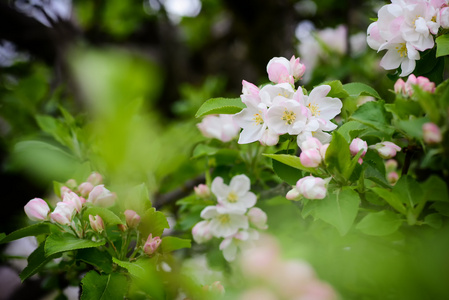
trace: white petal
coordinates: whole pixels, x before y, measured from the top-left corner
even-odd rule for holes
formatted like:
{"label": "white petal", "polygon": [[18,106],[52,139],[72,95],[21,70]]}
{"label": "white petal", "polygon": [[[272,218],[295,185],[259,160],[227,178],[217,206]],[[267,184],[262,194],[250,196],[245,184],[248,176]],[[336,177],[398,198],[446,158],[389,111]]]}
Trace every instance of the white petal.
{"label": "white petal", "polygon": [[310,92],[308,102],[310,103],[317,100],[318,99],[326,97],[329,92],[330,92],[331,88],[329,85],[323,85],[316,87]]}
{"label": "white petal", "polygon": [[388,50],[382,59],[381,58],[380,66],[387,70],[390,70],[398,68],[401,63],[403,59],[400,56],[398,52],[398,51],[391,49],[392,50]]}
{"label": "white petal", "polygon": [[239,202],[241,202],[246,208],[250,208],[250,207],[254,206],[257,200],[257,198],[255,194],[251,192],[247,192],[247,193],[239,198]]}
{"label": "white petal", "polygon": [[200,214],[203,219],[209,219],[214,217],[218,215],[217,208],[216,206],[207,206],[202,210],[201,214]]}
{"label": "white petal", "polygon": [[230,185],[230,189],[238,195],[240,196],[245,194],[250,190],[250,186],[251,184],[250,180],[246,175],[242,174],[240,175],[234,176],[231,180]]}
{"label": "white petal", "polygon": [[225,198],[228,196],[229,192],[229,187],[223,182],[223,178],[219,177],[216,177],[213,181],[211,185],[211,189],[213,194],[219,199]]}

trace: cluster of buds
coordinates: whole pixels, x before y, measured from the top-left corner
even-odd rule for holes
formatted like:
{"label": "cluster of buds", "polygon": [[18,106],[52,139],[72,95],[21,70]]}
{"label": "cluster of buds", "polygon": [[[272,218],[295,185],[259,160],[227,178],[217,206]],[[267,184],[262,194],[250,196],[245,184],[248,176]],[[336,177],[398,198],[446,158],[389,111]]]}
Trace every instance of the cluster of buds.
{"label": "cluster of buds", "polygon": [[413,86],[417,86],[422,90],[427,92],[432,93],[435,91],[435,83],[431,82],[428,78],[421,76],[416,77],[416,76],[412,74],[408,77],[407,81],[401,80],[403,79],[398,79],[394,85],[394,89],[395,93],[400,94],[405,97],[410,97],[412,96],[414,92],[413,90]]}
{"label": "cluster of buds", "polygon": [[[86,181],[78,185],[74,179],[68,180],[65,185],[60,188],[60,197],[61,201],[57,202],[56,206],[52,212],[47,202],[39,198],[32,199],[24,207],[25,212],[31,221],[50,221],[57,224],[72,227],[77,234],[83,236],[83,230],[78,227],[75,219],[80,220],[83,209],[88,205],[107,207],[114,205],[116,197],[115,193],[112,193],[103,186],[102,181],[102,176],[98,173],[94,172],[88,177]],[[93,231],[100,233],[104,230],[104,223],[100,216],[95,216],[89,215],[90,224]]]}
{"label": "cluster of buds", "polygon": [[[221,177],[217,177],[213,180],[211,188],[212,192],[217,199],[217,204],[212,206],[205,207],[201,213],[201,216],[204,220],[196,224],[192,230],[193,239],[198,243],[203,243],[208,241],[214,237],[223,238],[220,247],[226,260],[231,261],[235,259],[238,249],[241,245],[258,238],[258,231],[255,229],[266,229],[267,216],[263,210],[254,206],[257,199],[256,195],[250,191],[250,179],[245,175],[237,175],[232,178],[229,185],[225,184]],[[208,194],[208,190],[205,185],[195,189],[196,193],[202,195]],[[251,224],[255,228],[251,228]]]}
{"label": "cluster of buds", "polygon": [[301,143],[300,147],[302,151],[300,154],[300,160],[302,165],[306,167],[318,167],[322,162],[324,160],[326,151],[330,143],[323,144],[317,139],[313,137],[308,137],[305,141]]}

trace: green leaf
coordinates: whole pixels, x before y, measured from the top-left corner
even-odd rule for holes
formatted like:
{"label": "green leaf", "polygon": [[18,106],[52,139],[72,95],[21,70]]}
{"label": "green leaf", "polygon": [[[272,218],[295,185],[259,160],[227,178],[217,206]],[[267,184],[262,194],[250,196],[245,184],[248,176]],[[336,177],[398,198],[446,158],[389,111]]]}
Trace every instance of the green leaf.
{"label": "green leaf", "polygon": [[386,111],[384,105],[384,101],[373,101],[365,103],[361,106],[351,115],[350,120],[354,120],[366,125],[370,126],[380,131],[384,131],[386,134],[391,135],[393,134],[394,130],[390,125],[391,118],[391,114]]}
{"label": "green leaf", "polygon": [[2,244],[25,237],[30,236],[35,236],[43,234],[49,234],[50,232],[50,226],[55,226],[55,225],[47,223],[38,223],[27,227],[19,229],[11,233],[0,240],[0,244]]}
{"label": "green leaf", "polygon": [[111,255],[107,252],[100,251],[98,248],[88,248],[84,249],[79,249],[76,255],[76,259],[83,261],[97,268],[101,271],[108,273],[112,272],[112,259]]}
{"label": "green leaf", "polygon": [[418,182],[409,175],[403,175],[394,186],[392,192],[397,195],[402,202],[406,204],[410,207],[413,207],[424,200],[424,194],[422,188]]}
{"label": "green leaf", "polygon": [[161,251],[164,253],[172,252],[173,251],[184,248],[190,248],[191,246],[191,240],[178,238],[176,237],[168,236],[162,238],[161,247]]}
{"label": "green leaf", "polygon": [[195,116],[197,118],[207,115],[214,114],[234,114],[239,112],[247,106],[242,102],[240,98],[214,98],[206,101],[198,110]]}
{"label": "green leaf", "polygon": [[449,34],[444,34],[446,35],[442,35],[436,38],[437,51],[436,52],[436,57],[439,57],[449,55]]}
{"label": "green leaf", "polygon": [[136,211],[140,215],[144,213],[147,209],[151,207],[152,203],[150,197],[147,185],[145,183],[141,183],[140,185],[134,186],[128,190],[126,197],[126,201],[120,204],[122,207],[123,212],[128,209]]}
{"label": "green leaf", "polygon": [[424,192],[424,198],[428,201],[439,201],[448,202],[449,200],[449,195],[447,186],[444,180],[443,180],[439,177],[435,175],[431,175],[425,182],[421,184],[422,189]]}
{"label": "green leaf", "polygon": [[422,118],[406,120],[402,120],[397,123],[397,127],[407,134],[410,137],[417,139],[422,139],[423,135],[423,130],[422,128],[423,124],[429,122],[429,119],[425,117]]}
{"label": "green leaf", "polygon": [[139,230],[143,239],[147,239],[150,233],[154,236],[161,236],[165,228],[169,228],[168,222],[164,214],[158,211],[154,208],[150,208],[145,212],[143,216],[141,216],[141,221],[139,225]]}
{"label": "green leaf", "polygon": [[326,152],[325,161],[326,164],[331,171],[333,170],[337,172],[342,175],[345,179],[349,179],[351,170],[350,171],[351,161],[351,154],[349,148],[349,144],[341,134],[337,132],[333,132],[332,140]]}
{"label": "green leaf", "polygon": [[94,216],[99,215],[103,220],[105,224],[112,225],[124,224],[124,223],[117,215],[107,208],[101,207],[92,206],[92,207],[87,208],[83,214],[83,219],[87,222],[89,222],[89,215],[93,215]]}
{"label": "green leaf", "polygon": [[69,233],[52,233],[47,239],[45,245],[45,252],[47,256],[57,253],[74,250],[87,248],[98,247],[104,245],[106,241],[95,241],[83,239],[78,238],[73,235]]}
{"label": "green leaf", "polygon": [[328,85],[331,87],[331,91],[329,92],[327,96],[329,97],[344,98],[348,97],[349,95],[345,90],[340,80],[335,80],[333,81],[324,82],[322,85]]}
{"label": "green leaf", "polygon": [[22,282],[39,271],[50,261],[59,256],[59,254],[56,254],[48,256],[45,255],[45,251],[44,249],[45,245],[45,241],[39,245],[39,247],[34,250],[27,259],[28,263],[24,270],[19,274],[20,278],[21,278]]}
{"label": "green leaf", "polygon": [[399,215],[391,211],[385,210],[382,211],[368,214],[357,224],[356,229],[357,229],[368,235],[378,236],[382,236],[391,234],[395,232],[401,225],[403,221]]}
{"label": "green leaf", "polygon": [[191,158],[194,159],[206,156],[211,156],[216,154],[220,149],[203,144],[199,144],[194,148],[193,153]]}
{"label": "green leaf", "polygon": [[425,217],[424,222],[428,225],[434,228],[439,229],[442,227],[443,223],[442,215],[438,214],[430,214]]}
{"label": "green leaf", "polygon": [[39,126],[43,131],[52,135],[54,139],[63,145],[70,147],[72,146],[72,139],[70,133],[68,129],[61,121],[50,116],[42,115],[38,115],[35,117]]}
{"label": "green leaf", "polygon": [[377,187],[371,188],[371,190],[377,194],[377,195],[383,199],[393,208],[405,216],[407,213],[406,209],[402,202],[400,198],[397,194],[390,191],[386,189]]}
{"label": "green leaf", "polygon": [[366,130],[367,126],[359,122],[355,121],[349,121],[347,122],[346,122],[341,126],[337,130],[346,140],[349,143],[362,132]]}
{"label": "green leaf", "polygon": [[265,156],[271,158],[280,162],[286,165],[297,169],[302,170],[308,173],[316,174],[316,170],[313,168],[304,167],[300,161],[300,158],[297,156],[285,154],[262,154]]}
{"label": "green leaf", "polygon": [[358,193],[349,188],[344,188],[341,190],[337,190],[336,192],[328,194],[323,200],[310,200],[316,203],[316,205],[312,213],[316,217],[336,227],[339,232],[342,236],[348,232],[352,225],[357,215],[359,209],[360,199]]}
{"label": "green leaf", "polygon": [[163,288],[164,286],[159,272],[157,272],[155,260],[145,257],[141,258],[134,262],[121,261],[113,257],[113,262],[122,267],[128,270],[128,271],[132,276],[134,280],[133,281],[141,290],[151,297],[151,299],[161,300],[165,299],[165,293]]}
{"label": "green leaf", "polygon": [[[278,177],[282,180],[286,182],[290,185],[295,185],[298,180],[302,177],[302,172],[300,171],[296,168],[289,166],[274,159],[272,159],[272,166],[274,171]],[[286,150],[282,150],[275,153],[278,154],[289,154]],[[294,150],[290,150],[290,155],[291,154],[295,151]]]}
{"label": "green leaf", "polygon": [[418,117],[422,115],[423,114],[423,110],[421,106],[418,102],[402,98],[403,97],[397,96],[393,104],[385,104],[385,109],[389,112],[393,113],[399,117],[400,119],[407,120],[409,119],[411,114],[412,115]]}
{"label": "green leaf", "polygon": [[105,274],[99,275],[96,271],[91,270],[84,277],[81,282],[82,286],[82,291],[81,300],[123,300],[127,294],[128,288],[128,279],[124,274],[118,273]]}
{"label": "green leaf", "polygon": [[376,98],[379,99],[381,98],[377,92],[376,90],[375,90],[371,87],[363,83],[355,82],[353,83],[348,83],[344,85],[343,84],[343,89],[347,92],[349,96],[354,97],[358,97],[364,95],[371,96]]}

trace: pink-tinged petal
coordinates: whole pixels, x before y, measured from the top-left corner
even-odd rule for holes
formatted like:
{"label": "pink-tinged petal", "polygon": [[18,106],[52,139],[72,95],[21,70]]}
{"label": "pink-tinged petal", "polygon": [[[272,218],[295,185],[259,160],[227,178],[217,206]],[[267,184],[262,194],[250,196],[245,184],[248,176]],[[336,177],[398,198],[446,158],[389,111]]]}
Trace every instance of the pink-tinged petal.
{"label": "pink-tinged petal", "polygon": [[289,73],[288,69],[284,66],[280,64],[276,63],[272,64],[268,67],[268,74],[269,80],[275,83],[279,83],[286,82],[285,79],[289,77]]}
{"label": "pink-tinged petal", "polygon": [[341,112],[342,104],[341,100],[337,98],[325,97],[324,98],[318,99],[314,102],[318,105],[319,109],[319,116],[317,117],[327,120],[329,120],[333,118]]}
{"label": "pink-tinged petal", "polygon": [[413,69],[414,71],[416,65],[416,61],[414,60],[405,59],[401,64],[401,69],[402,71],[400,75],[402,77],[406,76],[413,72]]}
{"label": "pink-tinged petal", "polygon": [[397,50],[388,50],[382,59],[381,58],[380,66],[387,70],[397,69],[403,60]]}
{"label": "pink-tinged petal", "polygon": [[213,218],[218,215],[217,208],[216,206],[206,206],[201,212],[200,216],[204,219],[209,219]]}
{"label": "pink-tinged petal", "polygon": [[309,103],[316,101],[318,99],[323,98],[327,96],[331,89],[332,88],[328,85],[323,85],[316,87],[310,92],[309,97]]}
{"label": "pink-tinged petal", "polygon": [[239,202],[241,202],[244,206],[245,208],[249,208],[254,206],[257,200],[257,198],[255,194],[251,192],[248,192],[244,195],[239,197]]}

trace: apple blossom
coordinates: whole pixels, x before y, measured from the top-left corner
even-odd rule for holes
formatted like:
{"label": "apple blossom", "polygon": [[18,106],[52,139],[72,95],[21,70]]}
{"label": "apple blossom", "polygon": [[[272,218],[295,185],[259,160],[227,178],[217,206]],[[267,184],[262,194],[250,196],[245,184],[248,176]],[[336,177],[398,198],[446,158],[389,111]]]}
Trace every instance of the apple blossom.
{"label": "apple blossom", "polygon": [[398,165],[397,161],[393,159],[390,159],[386,161],[385,164],[386,171],[389,172],[395,171],[397,169]]}
{"label": "apple blossom", "polygon": [[352,140],[352,141],[349,148],[352,156],[356,156],[359,152],[359,151],[363,151],[362,152],[358,161],[361,165],[363,161],[362,157],[363,158],[364,157],[368,149],[368,147],[367,142],[359,138],[356,138]]}
{"label": "apple blossom", "polygon": [[251,143],[257,141],[262,137],[265,132],[267,125],[265,121],[265,116],[267,109],[266,105],[262,103],[255,105],[250,102],[246,102],[247,107],[238,113],[234,115],[234,119],[237,124],[243,129],[239,137],[238,144],[244,144]]}
{"label": "apple blossom", "polygon": [[255,85],[247,81],[243,80],[242,81],[242,94],[246,95],[250,95],[257,96],[259,95],[259,88]]}
{"label": "apple blossom", "polygon": [[50,211],[50,209],[47,203],[42,199],[38,198],[35,198],[31,200],[24,206],[24,210],[29,219],[33,221],[43,221],[48,219],[48,215]]}
{"label": "apple blossom", "polygon": [[[259,95],[260,97],[260,101],[268,107],[272,107],[274,99],[278,96],[282,96],[288,99],[290,99],[297,93],[291,85],[287,83],[279,83],[281,84],[276,84],[274,85],[268,84],[263,87],[260,91]],[[302,90],[299,91],[302,93]]]}
{"label": "apple blossom", "polygon": [[85,198],[79,197],[76,193],[72,192],[68,192],[70,193],[65,193],[63,197],[63,202],[66,203],[71,206],[78,212],[80,212],[82,208],[83,203],[87,200],[83,199]]}
{"label": "apple blossom", "polygon": [[69,193],[73,191],[72,190],[66,186],[62,186],[60,189],[60,196],[63,197],[65,193]]}
{"label": "apple blossom", "polygon": [[309,149],[302,151],[300,154],[300,161],[303,166],[308,167],[313,167],[311,168],[317,167],[321,164],[322,160],[321,152],[317,149]]}
{"label": "apple blossom", "polygon": [[411,44],[405,41],[402,37],[398,36],[383,44],[378,51],[387,50],[386,54],[385,54],[380,63],[380,66],[387,70],[397,69],[400,65],[402,71],[399,76],[403,77],[408,75],[414,71],[416,64],[416,60],[420,60],[420,56],[418,50],[414,48]]}
{"label": "apple blossom", "polygon": [[398,181],[399,177],[398,173],[394,171],[387,173],[387,179],[389,183],[393,185]]}
{"label": "apple blossom", "polygon": [[291,189],[291,190],[287,192],[286,197],[286,199],[291,200],[299,200],[301,196],[301,194],[297,188],[296,187],[296,186]]}
{"label": "apple blossom", "polygon": [[247,229],[249,225],[248,221],[248,217],[243,214],[247,211],[238,210],[230,208],[226,208],[221,206],[208,206],[202,210],[201,215],[203,219],[209,220],[209,226],[210,232],[213,236],[218,237],[227,237],[237,233],[239,229]]}
{"label": "apple blossom", "polygon": [[91,192],[94,187],[94,185],[92,183],[88,182],[83,182],[78,186],[78,190],[83,197],[88,197],[89,193]]}
{"label": "apple blossom", "polygon": [[430,144],[436,144],[441,142],[442,140],[442,136],[441,132],[439,128],[436,124],[429,122],[424,124],[423,124],[422,128],[423,132],[423,139],[425,143]]}
{"label": "apple blossom", "polygon": [[241,230],[234,234],[225,238],[220,244],[219,248],[223,253],[224,258],[228,261],[233,261],[236,257],[238,249],[243,242],[251,240],[257,240],[259,236],[257,231],[253,229],[245,230]]}
{"label": "apple blossom", "polygon": [[210,197],[210,190],[208,186],[204,184],[199,184],[199,185],[194,187],[194,191],[195,193],[199,198],[206,199]]}
{"label": "apple blossom", "polygon": [[137,228],[138,224],[139,225],[141,218],[134,210],[125,210],[124,215],[125,215],[126,223],[129,228]]}
{"label": "apple blossom", "polygon": [[294,84],[295,81],[301,78],[305,71],[306,67],[300,63],[300,59],[292,56],[290,61],[283,57],[275,57],[270,60],[267,65],[267,71],[269,80],[275,83],[285,83]]}
{"label": "apple blossom", "polygon": [[300,133],[305,127],[307,120],[307,112],[305,107],[297,102],[293,100],[286,98],[282,96],[277,96],[273,101],[273,105],[268,109],[266,121],[269,128],[279,134],[283,134],[287,133],[291,135],[296,135]]}
{"label": "apple blossom", "polygon": [[267,229],[268,227],[266,223],[267,221],[267,216],[265,212],[261,209],[257,207],[253,207],[251,208],[250,208],[247,214],[250,223],[252,224],[256,227],[260,229]]}
{"label": "apple blossom", "polygon": [[111,192],[102,185],[97,185],[99,186],[95,186],[89,194],[87,201],[88,202],[92,203],[94,205],[104,207],[109,207],[115,204],[116,194]]}
{"label": "apple blossom", "polygon": [[212,192],[217,198],[218,203],[224,206],[232,209],[239,210],[245,212],[247,208],[249,208],[255,205],[257,199],[255,194],[250,191],[250,179],[246,175],[242,174],[233,177],[230,182],[229,186],[224,183],[222,177],[216,177],[213,181],[211,187]]}
{"label": "apple blossom", "polygon": [[264,146],[272,146],[276,145],[279,141],[279,134],[278,134],[274,131],[268,128],[266,128],[261,137],[259,140],[260,144]]}
{"label": "apple blossom", "polygon": [[100,185],[103,181],[102,175],[97,172],[92,172],[89,176],[87,180],[87,182],[89,182],[94,186]]}
{"label": "apple blossom", "polygon": [[387,142],[381,142],[371,146],[369,147],[378,151],[379,154],[382,158],[387,159],[394,157],[398,151],[401,151],[401,147],[400,147],[395,144],[391,142],[385,141]]}
{"label": "apple blossom", "polygon": [[331,178],[325,179],[311,176],[307,176],[302,178],[296,183],[296,187],[299,193],[303,196],[308,199],[322,199],[326,197],[327,191],[327,184]]}
{"label": "apple blossom", "polygon": [[405,95],[406,93],[405,87],[406,87],[404,80],[400,78],[401,79],[398,79],[394,85],[394,92],[397,94],[401,94]]}
{"label": "apple blossom", "polygon": [[320,85],[312,90],[308,96],[304,96],[302,101],[300,103],[307,107],[310,111],[313,117],[314,117],[328,121],[335,117],[341,112],[342,104],[340,99],[327,96],[331,89],[330,85]]}
{"label": "apple blossom", "polygon": [[143,247],[144,252],[148,255],[152,255],[157,250],[160,245],[162,241],[160,237],[158,236],[156,236],[153,238],[151,233],[150,233]]}
{"label": "apple blossom", "polygon": [[50,215],[51,220],[56,223],[63,225],[66,225],[71,223],[73,216],[75,212],[75,207],[65,202],[58,202],[55,209],[54,210]]}
{"label": "apple blossom", "polygon": [[449,7],[444,7],[439,11],[438,16],[438,21],[441,27],[445,29],[448,29],[449,27]]}
{"label": "apple blossom", "polygon": [[203,243],[209,241],[213,236],[210,231],[210,222],[208,221],[203,220],[196,224],[192,229],[192,236],[196,243]]}
{"label": "apple blossom", "polygon": [[103,220],[99,215],[93,216],[94,215],[89,215],[89,219],[91,228],[96,232],[101,234],[104,230],[105,228]]}
{"label": "apple blossom", "polygon": [[205,137],[211,138],[215,138],[223,142],[228,142],[238,135],[240,128],[234,120],[232,115],[220,114],[222,115],[209,115],[204,118],[201,123],[197,124],[198,128]]}

